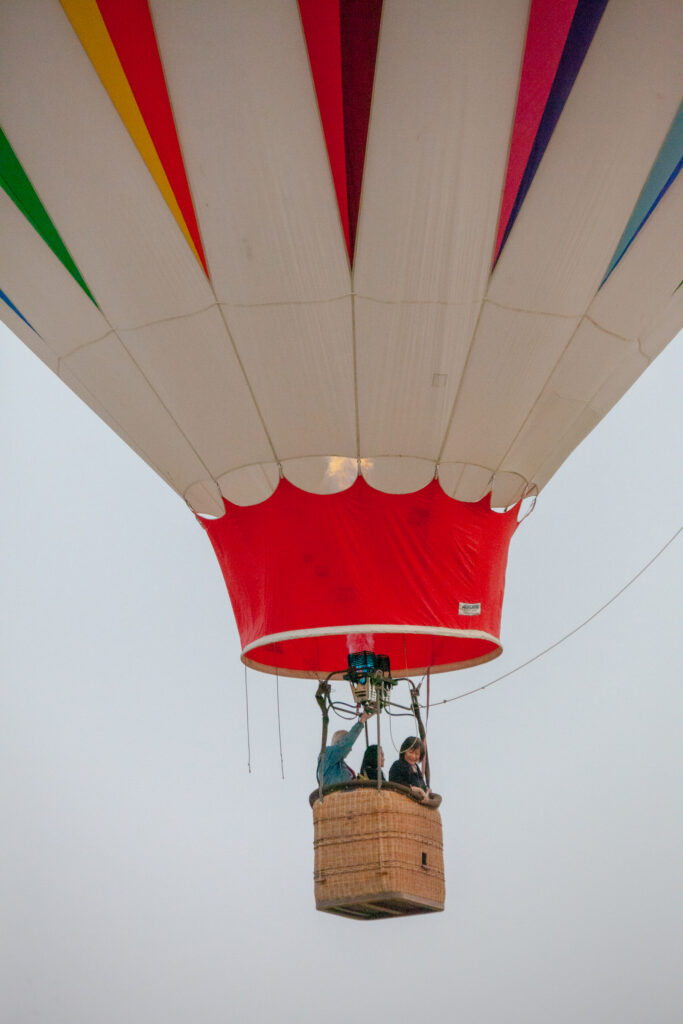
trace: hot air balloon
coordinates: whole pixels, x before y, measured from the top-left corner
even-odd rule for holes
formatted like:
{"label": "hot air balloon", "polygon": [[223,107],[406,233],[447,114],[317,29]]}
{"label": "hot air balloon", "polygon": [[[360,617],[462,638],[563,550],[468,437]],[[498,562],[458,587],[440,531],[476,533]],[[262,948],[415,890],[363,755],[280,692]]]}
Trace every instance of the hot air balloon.
{"label": "hot air balloon", "polygon": [[467,667],[498,656],[507,551],[524,499],[535,496],[683,323],[680,252],[682,142],[680,16],[669,0],[426,0],[418,5],[407,0],[11,0],[0,7],[1,313],[8,326],[188,503],[208,533],[226,580],[247,664],[261,671],[322,679],[364,650],[388,657],[395,677]]}

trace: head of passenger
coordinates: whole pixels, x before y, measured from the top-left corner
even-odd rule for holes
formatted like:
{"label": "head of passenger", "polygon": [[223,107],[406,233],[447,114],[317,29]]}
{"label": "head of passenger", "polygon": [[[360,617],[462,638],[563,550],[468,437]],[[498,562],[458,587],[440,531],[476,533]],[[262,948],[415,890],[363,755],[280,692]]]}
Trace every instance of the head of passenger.
{"label": "head of passenger", "polygon": [[334,746],[341,742],[348,734],[348,730],[342,729],[336,731],[332,736],[331,745]]}
{"label": "head of passenger", "polygon": [[378,748],[377,744],[372,744],[367,747],[365,751],[361,767],[360,774],[367,776],[368,779],[376,781],[378,770],[382,768],[384,764],[384,754],[381,748]]}
{"label": "head of passenger", "polygon": [[422,761],[425,755],[425,746],[423,742],[419,737],[409,736],[401,744],[399,756],[409,764],[414,765]]}

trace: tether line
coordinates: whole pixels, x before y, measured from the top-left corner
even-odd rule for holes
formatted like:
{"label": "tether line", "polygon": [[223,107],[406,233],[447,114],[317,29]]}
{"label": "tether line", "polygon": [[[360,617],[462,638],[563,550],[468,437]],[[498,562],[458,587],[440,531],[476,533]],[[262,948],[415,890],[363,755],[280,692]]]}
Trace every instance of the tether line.
{"label": "tether line", "polygon": [[485,684],[451,698],[446,698],[431,705],[435,707],[455,701],[484,690],[514,674],[538,660],[577,633],[594,619],[625,592],[639,577],[645,573],[660,556],[672,543],[682,531],[683,527],[680,527],[655,555],[618,591],[606,602],[586,619],[564,636],[528,660],[498,677]]}

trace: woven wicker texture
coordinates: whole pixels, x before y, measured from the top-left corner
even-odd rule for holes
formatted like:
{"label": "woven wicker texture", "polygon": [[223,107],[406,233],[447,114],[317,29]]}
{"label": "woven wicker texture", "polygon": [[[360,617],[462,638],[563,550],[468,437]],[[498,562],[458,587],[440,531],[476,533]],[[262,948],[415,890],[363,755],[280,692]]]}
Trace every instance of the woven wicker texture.
{"label": "woven wicker texture", "polygon": [[384,790],[360,789],[332,793],[314,804],[315,897],[317,909],[363,917],[395,916],[405,913],[417,913],[443,909],[445,893],[441,818],[438,811],[421,805],[401,794]]}

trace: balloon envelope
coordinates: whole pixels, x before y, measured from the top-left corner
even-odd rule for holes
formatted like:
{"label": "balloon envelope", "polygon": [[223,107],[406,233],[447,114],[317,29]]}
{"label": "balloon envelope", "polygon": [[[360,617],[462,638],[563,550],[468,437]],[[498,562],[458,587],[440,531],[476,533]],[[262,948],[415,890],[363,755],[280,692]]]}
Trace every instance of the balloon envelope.
{"label": "balloon envelope", "polygon": [[[679,236],[682,210],[679,16],[668,0],[642,5],[632,0],[463,0],[312,2],[89,0],[23,0],[0,7],[1,311],[6,323],[198,513],[224,518],[226,505],[252,507],[275,496],[280,478],[313,495],[329,496],[351,487],[359,474],[380,493],[421,494],[433,479],[453,500],[510,507],[543,485],[677,331],[683,319]],[[412,625],[384,606],[359,618],[337,608],[336,625]],[[479,575],[481,596],[502,567],[485,559]],[[375,594],[386,588],[385,566],[367,564]],[[414,582],[423,589],[443,587],[441,576],[427,573]],[[464,591],[451,594],[451,610],[479,599]],[[270,623],[264,637],[310,626]],[[267,586],[287,594],[288,580],[273,575]],[[436,546],[423,562],[439,566],[445,553]],[[498,624],[482,629],[499,650]],[[437,630],[440,616],[414,625]],[[451,666],[451,651],[432,663]],[[447,629],[464,628],[452,614]]]}

